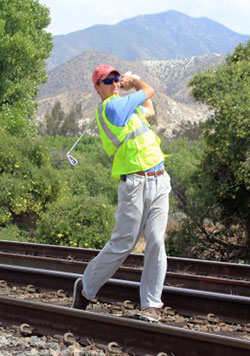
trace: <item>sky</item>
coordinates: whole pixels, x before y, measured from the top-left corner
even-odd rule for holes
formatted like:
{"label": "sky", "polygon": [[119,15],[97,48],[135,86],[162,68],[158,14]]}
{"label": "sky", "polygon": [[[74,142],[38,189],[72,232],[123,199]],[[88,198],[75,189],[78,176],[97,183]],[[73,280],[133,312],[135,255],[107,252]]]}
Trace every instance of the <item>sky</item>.
{"label": "sky", "polygon": [[97,24],[115,24],[125,19],[145,14],[153,14],[171,10],[176,10],[192,17],[206,17],[219,23],[238,33],[243,34],[250,35],[250,0],[110,0],[106,1],[100,0],[39,0],[40,3],[45,5],[50,9],[51,23],[48,29],[53,35],[65,34],[90,27]]}

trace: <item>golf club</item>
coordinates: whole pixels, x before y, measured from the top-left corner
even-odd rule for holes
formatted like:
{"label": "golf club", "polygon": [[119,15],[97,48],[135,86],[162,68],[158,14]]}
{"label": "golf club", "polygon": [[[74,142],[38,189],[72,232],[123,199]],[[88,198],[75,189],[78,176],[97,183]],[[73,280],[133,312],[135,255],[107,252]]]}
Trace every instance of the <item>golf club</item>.
{"label": "golf club", "polygon": [[70,165],[73,167],[75,167],[78,163],[77,159],[75,158],[70,154],[71,152],[75,147],[81,139],[86,133],[90,127],[94,124],[95,120],[95,117],[88,125],[85,129],[84,131],[74,144],[71,148],[66,154],[66,156]]}

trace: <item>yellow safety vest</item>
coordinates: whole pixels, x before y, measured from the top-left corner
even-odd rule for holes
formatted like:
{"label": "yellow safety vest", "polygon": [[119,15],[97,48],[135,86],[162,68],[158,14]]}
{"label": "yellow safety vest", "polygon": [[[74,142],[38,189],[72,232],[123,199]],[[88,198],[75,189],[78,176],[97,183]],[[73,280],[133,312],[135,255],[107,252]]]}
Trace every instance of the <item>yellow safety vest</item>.
{"label": "yellow safety vest", "polygon": [[166,156],[161,150],[160,145],[161,142],[159,137],[152,131],[151,127],[138,107],[135,108],[136,112],[132,114],[126,125],[122,127],[115,126],[107,119],[106,112],[106,108],[108,101],[115,97],[117,97],[114,95],[100,103],[96,111],[96,118],[103,146],[104,149],[108,156],[114,155],[111,177],[115,179],[120,179],[120,175],[129,174],[139,171],[144,171],[153,167],[163,161]]}

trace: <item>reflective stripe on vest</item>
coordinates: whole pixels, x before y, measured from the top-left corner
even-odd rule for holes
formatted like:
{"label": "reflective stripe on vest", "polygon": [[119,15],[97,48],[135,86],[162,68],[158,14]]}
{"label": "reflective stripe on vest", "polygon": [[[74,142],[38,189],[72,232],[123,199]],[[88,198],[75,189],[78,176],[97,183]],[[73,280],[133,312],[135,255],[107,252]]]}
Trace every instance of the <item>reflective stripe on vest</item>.
{"label": "reflective stripe on vest", "polygon": [[99,120],[102,127],[102,128],[107,136],[111,141],[116,148],[119,149],[119,148],[122,144],[127,142],[129,139],[134,138],[143,134],[150,130],[150,128],[146,125],[144,121],[140,120],[142,121],[142,126],[141,126],[134,131],[128,134],[123,141],[124,142],[120,142],[116,136],[114,135],[105,122],[102,115],[103,109],[103,102],[99,103],[98,108]]}
{"label": "reflective stripe on vest", "polygon": [[98,106],[99,120],[102,127],[106,135],[112,142],[117,149],[121,146],[122,143],[121,143],[108,127],[105,122],[102,115],[103,108],[103,104],[101,101]]}

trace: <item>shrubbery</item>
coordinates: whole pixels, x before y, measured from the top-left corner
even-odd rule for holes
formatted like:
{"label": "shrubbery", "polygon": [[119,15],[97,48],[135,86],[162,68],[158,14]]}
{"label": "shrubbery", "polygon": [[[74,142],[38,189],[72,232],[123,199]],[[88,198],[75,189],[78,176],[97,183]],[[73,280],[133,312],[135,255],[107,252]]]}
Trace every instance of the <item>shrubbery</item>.
{"label": "shrubbery", "polygon": [[102,248],[105,243],[110,237],[114,224],[114,211],[117,200],[117,183],[111,179],[111,163],[104,155],[99,137],[94,137],[86,136],[78,145],[76,150],[71,153],[77,158],[79,164],[73,168],[67,162],[65,155],[75,140],[75,138],[66,138],[59,136],[52,138],[47,137],[45,140],[51,152],[52,165],[60,172],[60,176],[64,183],[64,188],[60,198],[51,205],[38,223],[36,238],[41,242],[55,244],[96,248]]}
{"label": "shrubbery", "polygon": [[101,248],[110,236],[114,223],[114,208],[117,198],[117,183],[111,180],[109,162],[103,165],[102,149],[98,138],[86,138],[86,142],[80,143],[75,154],[80,163],[74,168],[69,166],[65,154],[76,138],[67,138],[58,136],[54,138],[17,138],[1,131],[0,139],[3,143],[0,149],[0,221],[1,235],[12,236],[13,239],[28,239],[51,244],[55,244]]}
{"label": "shrubbery", "polygon": [[26,225],[27,230],[32,230],[42,211],[46,209],[47,204],[56,199],[59,195],[61,186],[59,175],[51,166],[48,152],[42,143],[38,138],[34,139],[30,138],[22,139],[11,136],[1,131],[0,136],[1,145],[0,150],[0,184],[1,188],[0,193],[0,226],[4,227],[10,223],[14,223],[25,228]]}
{"label": "shrubbery", "polygon": [[79,196],[75,196],[70,199],[54,202],[43,215],[41,219],[38,223],[36,238],[40,242],[58,245],[65,245],[77,247],[77,246],[89,248],[102,248],[105,243],[110,237],[114,223],[114,209],[110,204],[104,203],[102,198],[97,197]]}
{"label": "shrubbery", "polygon": [[18,227],[18,226],[14,224],[10,224],[3,227],[0,226],[0,240],[7,240],[16,241],[29,242],[32,240],[26,231],[23,230]]}
{"label": "shrubbery", "polygon": [[93,137],[89,136],[85,136],[76,147],[72,154],[77,159],[79,163],[76,167],[72,168],[68,163],[65,155],[75,141],[75,138],[66,138],[61,136],[57,136],[52,138],[47,137],[45,142],[49,146],[51,154],[51,160],[53,167],[60,171],[60,175],[67,184],[67,187],[72,195],[85,195],[94,197],[99,196],[103,196],[112,204],[117,204],[117,191],[118,183],[111,178],[111,161],[104,152],[102,147],[100,138],[97,136]]}

